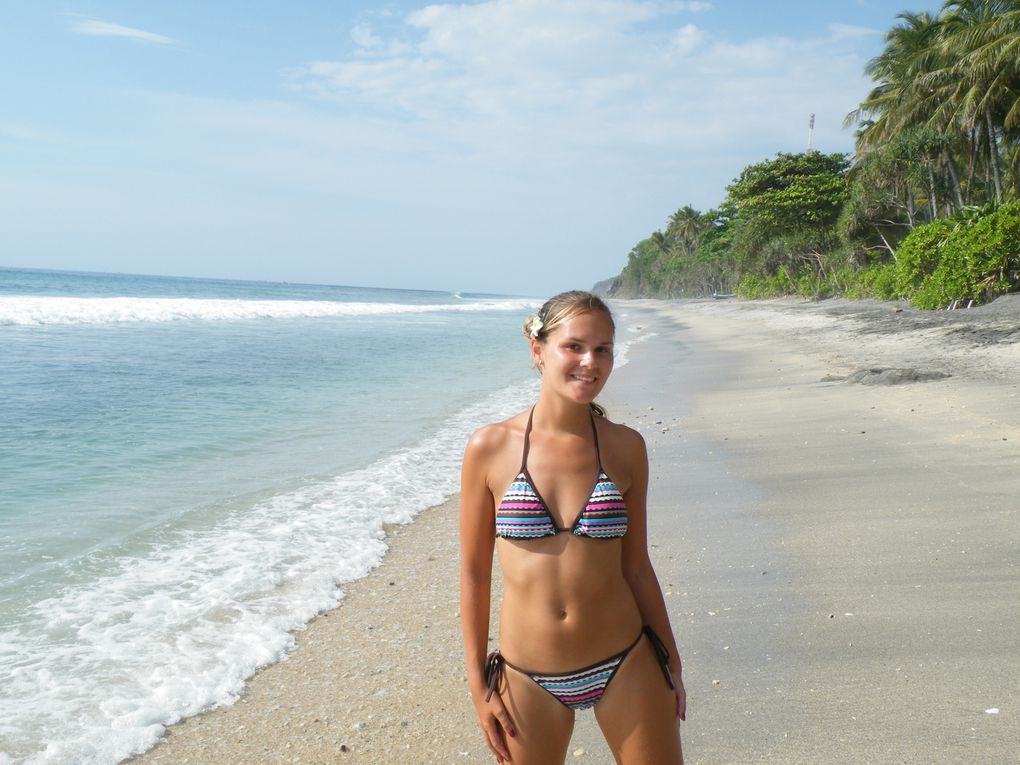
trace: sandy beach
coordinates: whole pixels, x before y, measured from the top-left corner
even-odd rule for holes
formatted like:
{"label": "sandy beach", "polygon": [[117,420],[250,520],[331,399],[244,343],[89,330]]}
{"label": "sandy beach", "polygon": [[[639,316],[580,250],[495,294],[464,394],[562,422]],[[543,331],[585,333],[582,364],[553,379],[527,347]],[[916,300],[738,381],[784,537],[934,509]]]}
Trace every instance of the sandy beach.
{"label": "sandy beach", "polygon": [[[925,313],[874,302],[621,302],[615,307],[651,336],[633,345],[603,397],[612,418],[639,428],[649,444],[652,477],[649,501],[651,551],[683,654],[690,713],[682,730],[687,763],[1020,763],[1020,359],[1020,294],[968,311]],[[256,674],[237,703],[179,723],[138,763],[482,763],[494,761],[483,744],[466,691],[458,624],[456,498],[387,533],[390,552],[374,573],[346,588],[341,606],[303,629],[291,657]],[[589,713],[580,713],[567,761],[597,764],[613,762]]]}

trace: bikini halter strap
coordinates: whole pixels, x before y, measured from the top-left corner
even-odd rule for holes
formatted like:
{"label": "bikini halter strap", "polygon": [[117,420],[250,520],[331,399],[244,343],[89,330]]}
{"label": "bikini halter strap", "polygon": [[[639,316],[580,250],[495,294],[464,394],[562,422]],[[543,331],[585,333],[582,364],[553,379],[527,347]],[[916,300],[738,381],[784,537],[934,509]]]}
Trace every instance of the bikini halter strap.
{"label": "bikini halter strap", "polygon": [[595,449],[596,453],[598,470],[602,472],[603,470],[597,429],[595,421],[595,417],[593,411],[589,408],[589,415],[593,433]]}
{"label": "bikini halter strap", "polygon": [[[525,470],[530,447],[530,435],[532,430],[534,407],[531,408],[524,434],[524,445],[521,470]],[[598,435],[594,415],[590,409],[589,413],[593,434],[598,467],[600,472],[603,470],[600,451]]]}
{"label": "bikini halter strap", "polygon": [[533,406],[530,411],[524,435],[524,446],[522,458],[522,464],[521,471],[525,469],[530,446],[530,436],[532,428],[534,408]]}

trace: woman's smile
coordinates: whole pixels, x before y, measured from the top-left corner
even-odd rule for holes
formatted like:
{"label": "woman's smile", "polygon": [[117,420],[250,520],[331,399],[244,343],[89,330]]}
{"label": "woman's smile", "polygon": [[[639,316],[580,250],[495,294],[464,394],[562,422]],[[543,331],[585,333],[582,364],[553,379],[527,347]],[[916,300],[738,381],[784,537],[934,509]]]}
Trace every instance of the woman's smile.
{"label": "woman's smile", "polygon": [[555,375],[550,379],[563,381],[552,385],[559,388],[571,398],[579,397],[589,402],[600,392],[613,368],[613,324],[602,311],[588,311],[569,318],[552,332],[545,343],[533,342],[533,349],[546,376]]}

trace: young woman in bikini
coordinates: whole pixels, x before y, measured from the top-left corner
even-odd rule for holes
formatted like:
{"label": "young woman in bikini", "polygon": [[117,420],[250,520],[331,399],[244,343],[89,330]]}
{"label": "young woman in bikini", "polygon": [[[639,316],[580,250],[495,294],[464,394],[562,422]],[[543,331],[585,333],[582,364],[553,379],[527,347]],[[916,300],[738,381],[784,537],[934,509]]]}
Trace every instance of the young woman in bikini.
{"label": "young woman in bikini", "polygon": [[[649,560],[646,541],[647,454],[642,437],[631,428],[610,422],[594,401],[613,368],[614,323],[606,303],[588,292],[565,292],[550,299],[525,325],[534,364],[542,375],[541,393],[533,409],[482,428],[470,437],[463,463],[461,505],[461,611],[469,688],[485,738],[497,761],[525,765],[564,762],[577,709],[591,708],[617,762],[626,765],[675,765],[682,762],[678,720],[685,717],[686,698],[678,655],[659,584]],[[504,583],[498,651],[487,656],[493,550],[498,548]]]}

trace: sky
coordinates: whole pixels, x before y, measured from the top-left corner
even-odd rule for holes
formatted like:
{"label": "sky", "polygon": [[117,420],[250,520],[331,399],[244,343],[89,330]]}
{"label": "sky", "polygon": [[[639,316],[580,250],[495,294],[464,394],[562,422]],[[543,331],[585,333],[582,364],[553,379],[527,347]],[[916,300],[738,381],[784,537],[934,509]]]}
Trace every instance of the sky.
{"label": "sky", "polygon": [[534,295],[590,286],[621,271],[631,248],[686,203],[705,211],[724,200],[727,186],[747,164],[807,148],[809,114],[816,114],[813,149],[853,153],[853,132],[841,122],[871,88],[863,70],[901,10],[936,11],[939,5],[885,0],[488,0],[448,3],[315,0],[142,3],[113,0],[5,3],[0,51],[0,266],[136,273]]}

